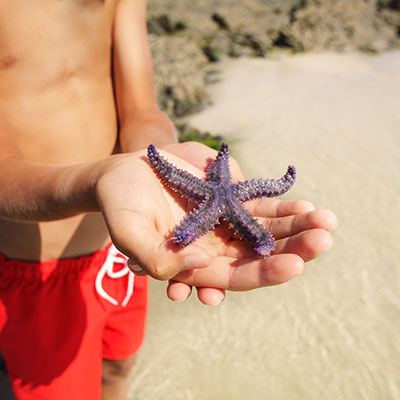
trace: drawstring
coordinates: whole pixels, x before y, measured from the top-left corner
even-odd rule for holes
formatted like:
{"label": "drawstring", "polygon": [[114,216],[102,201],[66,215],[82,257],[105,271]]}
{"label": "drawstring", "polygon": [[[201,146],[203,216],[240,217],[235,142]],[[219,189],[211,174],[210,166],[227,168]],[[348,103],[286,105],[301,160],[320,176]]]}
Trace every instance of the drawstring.
{"label": "drawstring", "polygon": [[[105,275],[112,279],[118,279],[128,274],[128,280],[126,296],[125,297],[121,304],[124,308],[126,306],[130,299],[133,293],[134,287],[134,275],[131,271],[127,265],[127,258],[117,250],[115,246],[111,245],[109,249],[107,257],[103,265],[96,276],[95,285],[96,290],[99,295],[114,305],[118,305],[118,301],[109,295],[104,289],[102,285],[103,281]],[[124,268],[118,271],[113,271],[114,264],[125,264]]]}

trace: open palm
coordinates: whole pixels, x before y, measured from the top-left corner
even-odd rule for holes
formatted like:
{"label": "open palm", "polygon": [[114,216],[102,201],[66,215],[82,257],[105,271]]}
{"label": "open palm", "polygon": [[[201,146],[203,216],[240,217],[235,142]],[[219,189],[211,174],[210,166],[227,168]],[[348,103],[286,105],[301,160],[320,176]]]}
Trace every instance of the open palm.
{"label": "open palm", "polygon": [[[248,244],[243,241],[224,223],[189,246],[182,248],[173,243],[170,238],[173,228],[194,205],[164,186],[148,164],[144,153],[119,157],[98,184],[98,196],[112,239],[116,246],[146,273],[158,279],[169,279],[168,296],[174,300],[183,300],[189,295],[192,286],[197,287],[200,300],[207,304],[217,304],[224,298],[224,290],[247,290],[286,282],[300,273],[304,267],[304,262],[313,259],[331,246],[332,241],[328,231],[336,226],[336,217],[329,210],[315,211],[311,203],[304,201],[285,201],[274,199],[264,199],[246,203],[246,207],[268,228],[277,240],[275,253],[264,259],[257,256]],[[217,152],[195,142],[168,146],[166,158],[171,162],[197,176],[204,176],[204,171]],[[234,181],[244,179],[236,162],[232,160],[230,164]]]}

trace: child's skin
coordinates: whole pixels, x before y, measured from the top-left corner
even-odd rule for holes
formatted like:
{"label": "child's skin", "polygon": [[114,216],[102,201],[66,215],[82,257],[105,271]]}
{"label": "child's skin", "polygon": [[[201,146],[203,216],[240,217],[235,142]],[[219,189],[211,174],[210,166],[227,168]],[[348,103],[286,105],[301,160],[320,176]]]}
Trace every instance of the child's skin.
{"label": "child's skin", "polygon": [[[189,295],[192,286],[197,286],[199,299],[206,304],[218,304],[224,298],[224,289],[245,290],[286,282],[303,270],[304,262],[314,258],[331,246],[331,238],[328,231],[336,226],[336,217],[329,211],[316,211],[308,201],[263,200],[248,205],[256,215],[263,217],[278,241],[276,253],[267,259],[255,258],[253,251],[240,241],[232,239],[232,232],[221,226],[215,236],[209,235],[182,250],[165,238],[184,214],[186,205],[181,199],[165,189],[146,162],[144,149],[151,143],[170,152],[167,156],[170,161],[200,175],[215,152],[198,144],[176,144],[176,134],[172,122],[158,110],[154,94],[151,58],[147,40],[145,8],[145,0],[0,0],[0,253],[11,259],[44,260],[78,256],[91,253],[105,246],[112,236],[115,245],[146,273],[157,279],[169,280],[168,295],[171,299],[181,301]],[[134,357],[126,360],[103,362],[103,399],[125,399]],[[238,165],[232,160],[232,167],[236,180],[242,177]]]}

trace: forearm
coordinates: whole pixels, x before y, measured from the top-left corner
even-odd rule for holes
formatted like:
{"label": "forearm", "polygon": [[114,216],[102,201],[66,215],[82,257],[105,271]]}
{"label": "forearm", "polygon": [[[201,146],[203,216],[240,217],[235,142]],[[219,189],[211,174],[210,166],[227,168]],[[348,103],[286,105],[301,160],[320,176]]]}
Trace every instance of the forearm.
{"label": "forearm", "polygon": [[55,220],[65,218],[84,212],[99,211],[96,196],[96,185],[102,170],[103,165],[106,161],[68,166],[56,166],[31,162],[14,158],[8,158],[0,161],[0,218],[30,222]]}
{"label": "forearm", "polygon": [[144,110],[131,115],[121,122],[119,135],[121,146],[123,152],[134,152],[148,147],[149,144],[153,144],[157,147],[161,148],[167,145],[175,143],[178,141],[175,127],[171,120],[164,114],[157,110],[150,109],[152,110]]}

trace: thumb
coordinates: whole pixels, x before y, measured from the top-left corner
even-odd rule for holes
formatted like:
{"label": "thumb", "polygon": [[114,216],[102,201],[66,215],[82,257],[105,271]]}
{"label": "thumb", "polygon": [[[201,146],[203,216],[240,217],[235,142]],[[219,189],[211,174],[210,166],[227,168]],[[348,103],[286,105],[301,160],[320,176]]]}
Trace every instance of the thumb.
{"label": "thumb", "polygon": [[[153,248],[146,251],[142,248],[141,254],[133,255],[129,258],[128,263],[129,268],[137,275],[149,275],[156,279],[163,280],[169,280],[181,272],[190,269],[197,269],[207,267],[210,262],[210,257],[206,251],[197,245],[191,245],[182,249],[170,240],[164,240],[157,249]],[[148,256],[145,255],[147,252]]]}
{"label": "thumb", "polygon": [[196,268],[203,268],[209,265],[211,260],[207,251],[197,245],[193,244],[183,248],[174,243],[171,239],[166,239],[157,230],[154,224],[150,219],[143,215],[136,214],[134,220],[130,225],[132,227],[128,232],[114,231],[112,237],[114,243],[119,250],[129,258],[128,264],[132,271],[138,274],[147,274],[156,279],[163,280],[167,280],[172,278],[179,273],[186,270]]}

